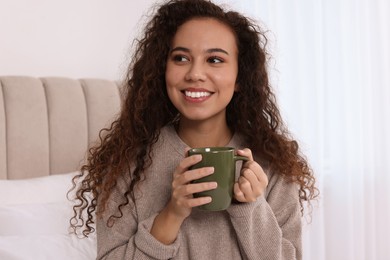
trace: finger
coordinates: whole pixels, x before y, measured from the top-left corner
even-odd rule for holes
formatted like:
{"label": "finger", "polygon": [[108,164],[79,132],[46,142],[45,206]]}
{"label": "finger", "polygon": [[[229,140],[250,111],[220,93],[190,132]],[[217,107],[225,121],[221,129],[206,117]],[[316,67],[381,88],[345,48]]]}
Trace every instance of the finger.
{"label": "finger", "polygon": [[244,148],[246,149],[240,149],[236,151],[238,155],[243,156],[249,158],[249,161],[253,161],[254,160],[253,157],[251,150],[248,148]]}
{"label": "finger", "polygon": [[252,189],[251,183],[244,177],[242,176],[240,176],[238,180],[238,184],[241,191],[243,192],[245,199],[246,202],[252,202],[256,200],[256,197]]}
{"label": "finger", "polygon": [[252,190],[253,190],[254,187],[259,185],[260,183],[260,182],[257,176],[251,169],[247,168],[246,169],[242,169],[241,174],[241,176],[245,177],[246,180],[248,180],[251,186]]}
{"label": "finger", "polygon": [[246,202],[246,200],[244,194],[241,190],[238,183],[235,183],[234,185],[234,189],[235,199],[240,202]]}
{"label": "finger", "polygon": [[242,168],[249,168],[253,170],[255,172],[259,172],[263,171],[262,167],[255,161],[247,161],[243,164]]}
{"label": "finger", "polygon": [[175,171],[175,173],[180,174],[184,172],[191,166],[201,161],[202,159],[202,155],[198,154],[194,154],[196,155],[193,155],[186,157],[180,162]]}
{"label": "finger", "polygon": [[214,167],[205,167],[197,169],[186,171],[183,174],[181,171],[181,167],[177,167],[177,168],[174,173],[172,183],[172,190],[176,189],[181,186],[189,184],[190,182],[210,175],[214,173]]}
{"label": "finger", "polygon": [[202,168],[191,170],[189,170],[183,173],[182,176],[182,182],[184,183],[188,183],[192,181],[197,180],[204,177],[208,176],[214,173],[214,167],[202,167]]}
{"label": "finger", "polygon": [[268,178],[263,169],[256,161],[247,161],[243,166],[241,170],[241,173],[248,169],[252,171],[255,175],[257,178],[259,182],[263,182],[268,183]]}
{"label": "finger", "polygon": [[[248,167],[243,167],[241,171],[241,175],[242,174],[245,172],[250,173],[250,172],[254,174],[259,182],[266,187],[267,185],[268,187],[268,177],[261,166],[256,162],[254,161],[249,164],[248,163]],[[248,176],[245,176],[249,178],[250,178],[248,173]]]}
{"label": "finger", "polygon": [[246,169],[242,174],[243,177],[247,180],[248,180],[251,186],[251,195],[248,196],[252,197],[257,197],[263,194],[265,187],[267,186],[265,182],[260,181],[254,172],[249,169]]}
{"label": "finger", "polygon": [[191,208],[199,206],[210,203],[212,200],[212,198],[208,196],[206,197],[201,197],[188,199],[183,201],[182,204],[184,207]]}
{"label": "finger", "polygon": [[177,189],[177,195],[180,196],[187,196],[192,195],[195,193],[211,190],[217,188],[217,183],[215,182],[203,182],[201,183],[191,184],[183,185]]}

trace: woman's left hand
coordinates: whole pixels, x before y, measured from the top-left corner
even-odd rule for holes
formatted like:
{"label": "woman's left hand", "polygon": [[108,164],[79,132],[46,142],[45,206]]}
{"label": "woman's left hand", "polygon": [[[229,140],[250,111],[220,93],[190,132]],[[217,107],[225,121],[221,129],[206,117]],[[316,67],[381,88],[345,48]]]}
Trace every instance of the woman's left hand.
{"label": "woman's left hand", "polygon": [[237,150],[237,155],[248,157],[249,159],[248,161],[244,162],[238,180],[234,185],[234,196],[237,201],[242,202],[254,202],[259,197],[263,195],[268,184],[268,177],[264,172],[261,166],[255,161],[254,161],[252,153],[250,149],[246,148],[242,150]]}

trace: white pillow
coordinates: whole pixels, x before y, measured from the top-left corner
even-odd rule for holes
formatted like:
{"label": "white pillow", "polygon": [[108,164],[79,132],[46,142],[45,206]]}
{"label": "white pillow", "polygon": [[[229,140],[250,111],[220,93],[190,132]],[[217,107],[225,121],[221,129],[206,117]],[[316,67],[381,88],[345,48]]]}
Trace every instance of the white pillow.
{"label": "white pillow", "polygon": [[43,204],[26,204],[0,206],[0,218],[1,222],[0,227],[0,236],[23,235],[51,235],[58,234],[65,235],[69,234],[69,220],[72,216],[71,205],[68,203],[47,203]]}
{"label": "white pillow", "polygon": [[67,192],[72,188],[72,177],[79,172],[67,173],[69,174],[55,175],[31,179],[17,180],[0,180],[0,259],[14,260],[25,259],[96,259],[96,238],[94,234],[86,239],[77,238],[77,236],[69,233],[69,221],[73,213],[72,208],[72,203],[67,198]]}
{"label": "white pillow", "polygon": [[72,173],[47,176],[29,179],[13,180],[0,180],[0,205],[8,205],[23,204],[40,203],[63,202],[66,198],[66,193],[72,188],[72,178],[79,172],[72,172]]}

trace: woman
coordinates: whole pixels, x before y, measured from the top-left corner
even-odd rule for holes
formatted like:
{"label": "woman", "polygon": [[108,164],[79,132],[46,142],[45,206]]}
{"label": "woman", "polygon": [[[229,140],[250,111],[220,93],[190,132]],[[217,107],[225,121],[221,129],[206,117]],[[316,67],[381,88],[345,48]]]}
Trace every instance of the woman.
{"label": "woman", "polygon": [[[268,81],[267,67],[266,38],[259,28],[248,19],[237,12],[227,11],[208,1],[198,0],[173,0],[162,5],[146,26],[144,36],[139,42],[129,69],[126,87],[126,97],[120,116],[102,138],[101,143],[90,151],[88,163],[82,167],[82,173],[73,181],[82,183],[77,192],[78,205],[74,207],[75,215],[71,223],[74,229],[84,228],[84,236],[94,231],[93,225],[96,221],[99,259],[301,259],[301,217],[303,210],[303,202],[309,202],[316,196],[315,179],[305,159],[300,155],[297,142],[291,139],[283,123]],[[206,197],[194,198],[193,193],[215,189],[217,183],[211,182],[200,184],[192,181],[214,173],[212,166],[190,171],[191,166],[203,159],[199,156],[186,156],[189,147],[202,147],[206,146],[231,146],[237,148],[237,154],[250,158],[243,165],[238,179],[234,186],[234,203],[225,211],[211,212],[199,210],[197,206],[209,203],[212,198]]]}

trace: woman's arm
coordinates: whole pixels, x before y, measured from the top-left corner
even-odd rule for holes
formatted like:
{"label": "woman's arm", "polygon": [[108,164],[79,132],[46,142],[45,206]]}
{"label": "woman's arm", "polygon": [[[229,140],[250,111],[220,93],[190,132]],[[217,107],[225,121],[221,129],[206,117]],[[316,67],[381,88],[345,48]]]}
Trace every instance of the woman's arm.
{"label": "woman's arm", "polygon": [[[231,206],[228,210],[231,220],[233,226],[237,235],[241,252],[243,259],[251,259],[288,260],[301,259],[301,220],[300,207],[299,203],[286,204],[284,209],[278,212],[274,213],[271,207],[264,197],[260,197],[256,202],[237,204]],[[281,198],[285,194],[279,194]]]}
{"label": "woman's arm", "polygon": [[274,174],[269,181],[262,168],[253,158],[251,151],[249,149],[237,150],[240,155],[246,156],[251,159],[243,165],[239,179],[235,186],[235,198],[239,203],[231,206],[228,210],[240,244],[241,253],[245,259],[259,259],[286,260],[301,259],[301,219],[299,197],[298,190],[296,184],[286,181],[282,176]]}
{"label": "woman's arm", "polygon": [[97,217],[96,223],[97,241],[97,259],[113,260],[136,259],[167,259],[175,257],[180,245],[179,239],[170,245],[166,245],[157,240],[150,232],[157,213],[152,215],[145,219],[138,219],[137,208],[130,199],[129,204],[121,208],[123,215],[121,218],[112,218],[111,215],[119,216],[119,212],[117,208],[122,200],[121,196],[126,189],[126,181],[118,181],[118,185],[112,193],[110,197],[105,211],[101,217]]}

